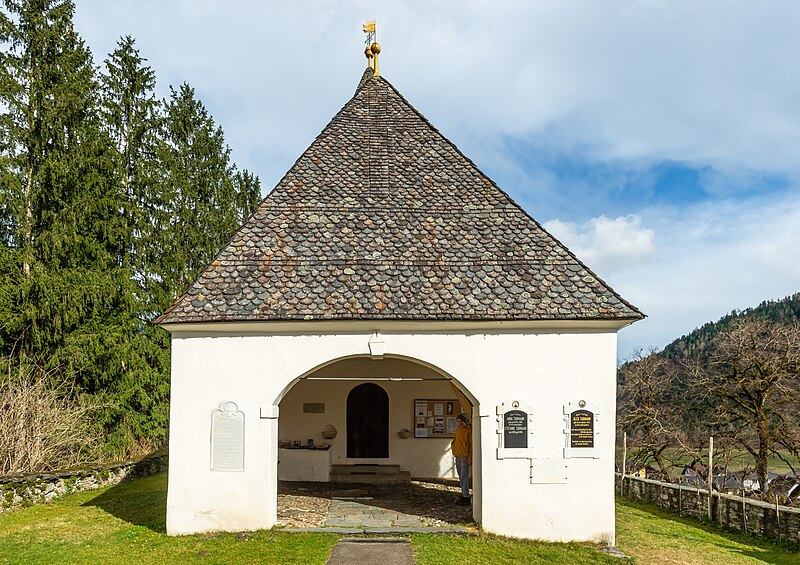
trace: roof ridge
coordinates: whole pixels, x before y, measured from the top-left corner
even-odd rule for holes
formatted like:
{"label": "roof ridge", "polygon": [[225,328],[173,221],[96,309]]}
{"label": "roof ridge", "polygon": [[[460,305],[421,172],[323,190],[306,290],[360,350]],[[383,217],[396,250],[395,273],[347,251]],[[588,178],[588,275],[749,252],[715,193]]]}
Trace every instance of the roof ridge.
{"label": "roof ridge", "polygon": [[365,70],[357,86],[355,93],[357,93],[370,79],[374,77],[374,69],[368,66]]}
{"label": "roof ridge", "polygon": [[506,197],[511,204],[517,208],[529,219],[555,242],[559,245],[607,289],[612,292],[627,306],[643,317],[645,317],[644,313],[613,290],[611,286],[607,283],[579,259],[567,246],[548,231],[507,193],[500,187],[487,175],[467,156],[460,150],[456,144],[443,134],[420,112],[409,102],[405,98],[390,82],[382,76],[377,77],[387,84],[403,102],[407,104],[412,111],[417,115],[434,131],[443,139],[484,178],[491,183],[493,187]]}
{"label": "roof ridge", "polygon": [[[584,268],[582,264],[577,262],[553,259],[540,260],[518,259],[502,259],[494,258],[490,259],[472,258],[468,260],[437,259],[433,260],[407,260],[392,258],[377,259],[365,257],[343,259],[334,257],[299,257],[289,256],[285,258],[278,258],[270,257],[269,264],[321,264],[337,266],[356,265],[380,265],[419,266],[442,265],[467,266],[471,265],[490,266],[533,265],[558,265],[562,266],[576,265]],[[217,263],[225,265],[258,265],[263,264],[265,260],[257,259],[239,258],[241,259],[219,259]]]}

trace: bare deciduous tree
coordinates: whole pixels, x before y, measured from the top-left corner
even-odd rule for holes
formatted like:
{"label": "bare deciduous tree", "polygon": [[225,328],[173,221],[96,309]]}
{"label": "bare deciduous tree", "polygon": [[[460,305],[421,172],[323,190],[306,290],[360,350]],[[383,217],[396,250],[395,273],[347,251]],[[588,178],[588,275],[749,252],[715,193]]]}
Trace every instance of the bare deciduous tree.
{"label": "bare deciduous tree", "polygon": [[717,434],[727,437],[753,456],[755,469],[762,493],[768,493],[767,473],[769,456],[774,455],[782,459],[792,468],[782,451],[797,456],[800,450],[800,375],[800,324],[796,321],[788,324],[749,319],[741,322],[717,337],[707,360],[694,365],[692,388],[696,397],[708,406],[709,423]]}
{"label": "bare deciduous tree", "polygon": [[629,432],[636,445],[635,458],[643,463],[654,461],[665,480],[671,480],[673,463],[669,449],[685,443],[683,403],[679,397],[682,387],[678,380],[682,375],[673,362],[656,354],[654,350],[646,351],[640,350],[622,367],[618,389],[618,427]]}

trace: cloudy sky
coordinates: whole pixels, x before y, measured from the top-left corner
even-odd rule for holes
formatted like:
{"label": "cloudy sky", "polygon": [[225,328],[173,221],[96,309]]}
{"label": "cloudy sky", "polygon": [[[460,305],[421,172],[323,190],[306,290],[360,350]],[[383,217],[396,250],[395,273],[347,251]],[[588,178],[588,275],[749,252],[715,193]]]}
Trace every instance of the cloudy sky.
{"label": "cloudy sky", "polygon": [[366,64],[361,23],[377,18],[381,74],[489,176],[609,283],[649,317],[620,332],[619,357],[626,358],[636,347],[661,347],[698,326],[730,312],[800,291],[800,18],[800,2],[644,0],[615,1],[465,0],[366,1],[146,0],[77,0],[76,25],[100,64],[120,36],[130,33],[157,75],[159,96],[169,96],[169,87],[188,82],[224,130],[237,164],[258,174],[267,192],[352,94]]}

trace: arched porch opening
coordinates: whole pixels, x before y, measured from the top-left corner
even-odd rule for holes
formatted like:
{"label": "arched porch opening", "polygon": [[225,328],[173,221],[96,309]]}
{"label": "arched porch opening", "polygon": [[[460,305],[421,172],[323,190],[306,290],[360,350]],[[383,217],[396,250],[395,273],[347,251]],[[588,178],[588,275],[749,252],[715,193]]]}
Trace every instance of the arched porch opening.
{"label": "arched porch opening", "polygon": [[[418,359],[389,354],[377,359],[364,354],[337,358],[319,365],[293,380],[281,393],[275,403],[279,406],[278,427],[279,452],[277,473],[279,480],[335,481],[333,474],[338,466],[358,465],[395,466],[411,478],[430,479],[455,479],[457,475],[450,446],[459,412],[471,417],[478,400],[456,378],[437,367]],[[385,454],[357,452],[351,448],[355,422],[349,420],[348,400],[355,391],[380,389],[386,393],[388,408],[388,448]],[[480,456],[473,457],[473,477],[479,477]],[[473,434],[473,452],[479,448],[479,428],[476,420],[476,430]],[[286,465],[289,458],[310,460],[304,464]],[[473,495],[479,497],[480,485],[473,483]],[[310,443],[316,449],[302,452]]]}

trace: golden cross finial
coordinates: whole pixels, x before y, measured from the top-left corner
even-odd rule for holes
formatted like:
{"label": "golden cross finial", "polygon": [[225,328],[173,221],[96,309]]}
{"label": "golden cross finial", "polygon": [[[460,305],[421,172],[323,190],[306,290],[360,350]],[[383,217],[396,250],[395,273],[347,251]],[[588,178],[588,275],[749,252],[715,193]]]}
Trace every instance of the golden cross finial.
{"label": "golden cross finial", "polygon": [[366,42],[365,55],[368,60],[368,66],[373,69],[374,76],[380,76],[378,64],[378,56],[381,51],[381,48],[376,39],[376,20],[367,20],[366,24],[363,24],[362,29],[367,35]]}

